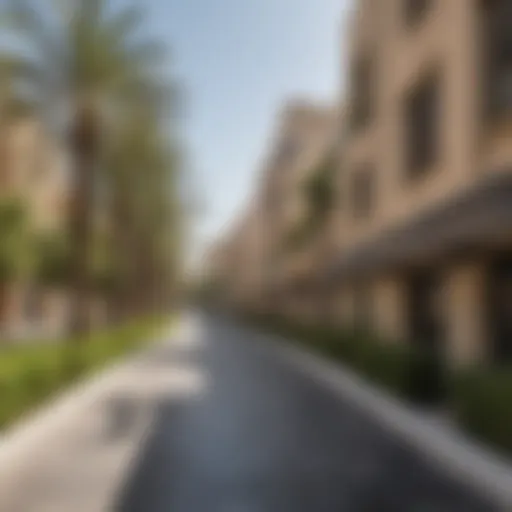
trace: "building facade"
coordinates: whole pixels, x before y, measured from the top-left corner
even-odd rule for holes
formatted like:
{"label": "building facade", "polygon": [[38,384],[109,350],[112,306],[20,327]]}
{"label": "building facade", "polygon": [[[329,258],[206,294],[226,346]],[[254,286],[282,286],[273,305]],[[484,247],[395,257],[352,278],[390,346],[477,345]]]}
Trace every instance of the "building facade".
{"label": "building facade", "polygon": [[482,1],[452,0],[387,0],[383,2],[359,1],[351,36],[348,136],[344,156],[344,172],[339,173],[338,196],[343,207],[339,209],[338,230],[340,253],[331,271],[339,286],[338,308],[341,323],[360,325],[390,339],[424,344],[444,355],[455,364],[468,364],[484,359],[508,359],[512,354],[512,128],[512,60],[511,47],[512,5],[508,0]]}
{"label": "building facade", "polygon": [[308,207],[305,195],[305,188],[332,148],[337,120],[337,111],[331,107],[321,106],[301,100],[287,102],[281,113],[277,130],[268,158],[261,175],[260,190],[256,201],[259,205],[259,238],[261,246],[259,265],[260,271],[261,301],[273,309],[278,308],[281,313],[291,314],[297,310],[299,295],[296,291],[309,255],[294,248],[294,239],[307,221]]}
{"label": "building facade", "polygon": [[[389,342],[417,343],[457,366],[486,361],[508,362],[512,357],[512,28],[512,3],[507,0],[360,0],[356,4],[349,37],[348,91],[343,93],[343,115],[333,115],[304,104],[290,103],[282,113],[280,127],[263,170],[258,197],[260,230],[258,258],[252,261],[260,270],[260,301],[270,310],[305,319],[305,312],[328,296],[330,307],[312,315],[319,321],[333,320],[342,327],[364,329]],[[334,155],[333,203],[323,224],[299,251],[283,250],[291,230],[304,213],[302,186],[310,171],[316,168],[328,150]],[[297,278],[323,275],[324,295],[296,293]]]}
{"label": "building facade", "polygon": [[307,278],[311,278],[318,269],[310,266],[311,252],[308,247],[294,248],[291,239],[298,228],[308,220],[308,208],[305,189],[314,174],[330,154],[335,140],[334,134],[337,123],[337,112],[330,107],[322,106],[303,100],[294,100],[286,103],[279,115],[275,133],[270,148],[257,177],[255,191],[245,208],[210,252],[209,259],[211,278],[219,283],[223,300],[244,309],[265,313],[298,314],[300,310],[304,311],[300,282]]}

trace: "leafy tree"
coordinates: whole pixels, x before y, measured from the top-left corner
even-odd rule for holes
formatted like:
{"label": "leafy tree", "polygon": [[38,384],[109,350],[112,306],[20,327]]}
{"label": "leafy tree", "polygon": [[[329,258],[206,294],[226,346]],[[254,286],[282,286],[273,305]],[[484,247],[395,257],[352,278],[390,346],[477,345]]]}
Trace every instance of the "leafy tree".
{"label": "leafy tree", "polygon": [[32,263],[30,247],[30,236],[28,228],[26,213],[22,202],[12,198],[5,198],[0,201],[0,316],[4,314],[5,297],[7,285],[14,280],[21,278],[29,273]]}
{"label": "leafy tree", "polygon": [[179,253],[181,208],[178,200],[180,159],[177,144],[165,126],[167,107],[165,101],[170,95],[161,96],[153,93],[150,99],[136,102],[124,112],[122,127],[110,145],[108,155],[108,188],[110,192],[110,213],[113,248],[118,272],[124,277],[118,280],[116,309],[124,314],[155,307],[174,282],[177,270],[177,257]]}
{"label": "leafy tree", "polygon": [[323,221],[333,206],[334,194],[334,185],[333,180],[335,167],[332,156],[329,154],[321,163],[306,182],[304,188],[304,193],[312,223],[312,228],[314,228]]}
{"label": "leafy tree", "polygon": [[72,325],[75,332],[87,330],[90,281],[89,266],[94,196],[103,144],[108,137],[111,121],[132,91],[147,80],[156,82],[157,71],[165,52],[161,45],[140,35],[144,19],[143,12],[133,7],[114,9],[107,0],[47,0],[40,2],[33,0],[6,0],[6,6],[3,13],[7,22],[29,51],[25,53],[11,51],[8,57],[14,69],[20,70],[18,77],[32,93],[50,119],[61,122],[64,113],[65,138],[69,141],[73,168],[74,195],[70,214],[71,270],[74,295],[72,303]]}
{"label": "leafy tree", "polygon": [[69,241],[61,232],[55,231],[34,235],[34,247],[37,258],[35,266],[35,278],[38,283],[47,287],[67,287],[69,282],[71,267]]}
{"label": "leafy tree", "polygon": [[302,192],[306,207],[307,213],[297,224],[293,226],[285,240],[285,248],[291,250],[295,250],[304,246],[308,241],[313,233],[319,229],[333,207],[334,195],[334,185],[333,180],[335,167],[332,156],[329,153],[328,156],[322,160],[319,166],[314,170],[309,178],[304,182]]}

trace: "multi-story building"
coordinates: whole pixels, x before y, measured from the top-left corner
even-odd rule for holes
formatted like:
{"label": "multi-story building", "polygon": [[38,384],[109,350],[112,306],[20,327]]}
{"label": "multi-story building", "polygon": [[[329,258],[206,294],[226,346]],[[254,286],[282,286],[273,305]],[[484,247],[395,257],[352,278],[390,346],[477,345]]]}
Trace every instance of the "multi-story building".
{"label": "multi-story building", "polygon": [[468,364],[483,358],[505,360],[512,358],[512,38],[512,3],[508,0],[360,0],[351,31],[348,134],[344,149],[343,169],[338,180],[338,257],[327,278],[332,282],[335,278],[339,292],[338,310],[341,322],[361,325],[392,340],[406,340],[427,345],[457,364]]}
{"label": "multi-story building", "polygon": [[255,260],[258,256],[257,230],[258,226],[256,212],[252,207],[239,216],[236,220],[216,243],[210,247],[204,261],[206,285],[212,288],[209,292],[216,295],[216,302],[231,307],[235,306],[240,309],[247,307],[255,301],[259,282],[256,272],[258,268],[255,264]]}
{"label": "multi-story building", "polygon": [[260,269],[259,275],[261,286],[261,302],[272,308],[278,307],[282,311],[289,310],[292,306],[297,275],[297,256],[291,248],[298,227],[305,222],[304,218],[307,213],[304,190],[312,173],[318,169],[332,145],[336,121],[336,111],[329,107],[315,105],[310,102],[296,100],[288,103],[282,111],[273,145],[261,176],[260,190],[257,197],[259,230],[259,242],[261,246],[259,263]]}
{"label": "multi-story building", "polygon": [[[321,171],[325,162],[331,155],[337,121],[337,113],[334,109],[305,101],[295,100],[286,104],[280,115],[275,136],[257,183],[257,190],[242,213],[209,254],[210,274],[213,279],[222,284],[222,295],[226,302],[251,310],[294,313],[302,306],[301,282],[312,277],[317,268],[307,267],[307,277],[303,271],[304,263],[311,255],[309,250],[295,250],[292,238],[297,230],[308,221],[308,209],[306,189],[314,174]],[[320,233],[311,233],[311,239],[321,240]],[[327,247],[322,237],[322,248]]]}
{"label": "multi-story building", "polygon": [[258,264],[260,256],[259,251],[259,231],[258,212],[252,203],[240,217],[234,227],[230,237],[230,257],[228,260],[229,264],[225,269],[231,283],[231,295],[233,302],[243,309],[248,309],[256,302],[259,289],[260,278],[259,275],[260,269]]}

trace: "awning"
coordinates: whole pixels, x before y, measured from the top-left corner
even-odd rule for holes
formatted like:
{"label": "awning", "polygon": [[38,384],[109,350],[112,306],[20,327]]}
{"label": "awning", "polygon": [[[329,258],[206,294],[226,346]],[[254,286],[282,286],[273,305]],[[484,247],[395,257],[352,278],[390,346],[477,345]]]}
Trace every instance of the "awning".
{"label": "awning", "polygon": [[455,198],[442,204],[402,226],[388,231],[342,255],[338,256],[328,272],[328,280],[363,277],[376,272],[380,273],[444,257],[482,247],[504,237],[512,237],[512,172],[506,171],[481,181],[478,185],[463,191]]}

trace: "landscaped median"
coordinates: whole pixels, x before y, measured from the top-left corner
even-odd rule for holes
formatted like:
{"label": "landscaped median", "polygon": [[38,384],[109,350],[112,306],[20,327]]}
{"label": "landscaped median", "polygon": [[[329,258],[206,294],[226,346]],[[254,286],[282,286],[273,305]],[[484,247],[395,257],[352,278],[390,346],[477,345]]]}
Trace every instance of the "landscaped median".
{"label": "landscaped median", "polygon": [[512,415],[509,410],[512,399],[512,370],[508,368],[476,368],[459,372],[450,371],[432,354],[408,345],[383,341],[362,333],[344,332],[336,328],[297,325],[276,316],[249,316],[249,322],[268,331],[282,335],[330,358],[341,362],[377,384],[406,400],[423,405],[445,403],[452,408],[454,417],[464,430],[505,453],[512,454]]}
{"label": "landscaped median", "polygon": [[167,320],[160,317],[133,321],[122,326],[108,329],[90,335],[85,339],[62,340],[51,344],[47,343],[7,349],[0,353],[0,429],[14,421],[25,412],[79,378],[136,349],[152,338]]}

